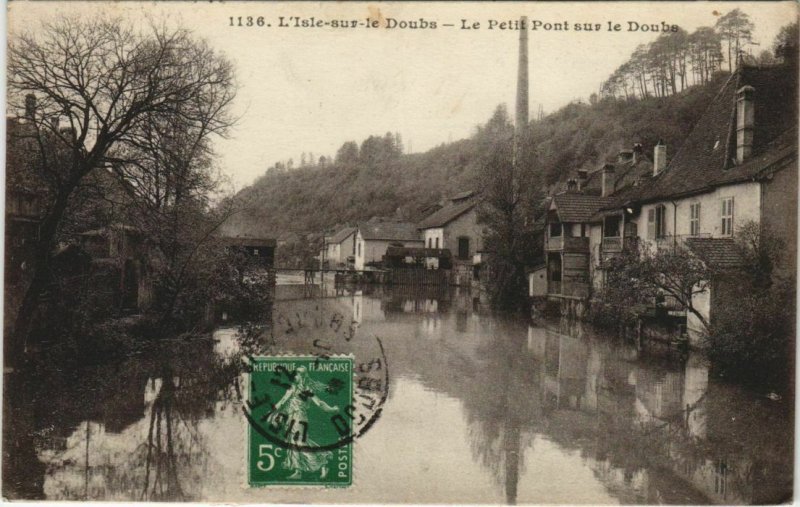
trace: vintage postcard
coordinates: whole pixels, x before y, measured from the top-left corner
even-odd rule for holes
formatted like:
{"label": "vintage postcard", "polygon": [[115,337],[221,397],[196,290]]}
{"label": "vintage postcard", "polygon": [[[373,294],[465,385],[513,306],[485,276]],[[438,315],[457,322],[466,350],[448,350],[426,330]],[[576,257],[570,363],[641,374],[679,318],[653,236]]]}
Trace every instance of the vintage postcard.
{"label": "vintage postcard", "polygon": [[7,5],[5,161],[2,496],[7,501],[196,502],[211,504],[779,504],[793,501],[798,187],[798,6],[796,2],[367,2],[11,1]]}

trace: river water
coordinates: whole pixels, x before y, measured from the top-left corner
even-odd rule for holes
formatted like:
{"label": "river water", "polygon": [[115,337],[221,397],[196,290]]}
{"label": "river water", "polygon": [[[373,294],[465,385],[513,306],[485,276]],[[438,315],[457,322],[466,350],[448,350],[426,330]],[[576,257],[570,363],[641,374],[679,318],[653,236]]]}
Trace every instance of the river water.
{"label": "river water", "polygon": [[[218,328],[211,340],[180,340],[145,347],[125,360],[90,368],[73,368],[55,361],[40,366],[36,374],[5,373],[4,496],[61,500],[187,500],[217,502],[593,503],[757,503],[786,501],[792,496],[793,432],[791,402],[769,398],[711,378],[704,357],[648,347],[640,351],[634,345],[574,322],[531,322],[494,316],[470,291],[369,288],[359,290],[279,285],[278,298],[267,326],[244,330],[234,326]],[[246,424],[241,411],[241,353],[304,352],[303,332],[311,336],[331,314],[344,315],[354,331],[354,356],[368,355],[376,336],[382,343],[391,377],[383,413],[372,428],[354,443],[354,485],[344,489],[251,489],[246,486]]]}

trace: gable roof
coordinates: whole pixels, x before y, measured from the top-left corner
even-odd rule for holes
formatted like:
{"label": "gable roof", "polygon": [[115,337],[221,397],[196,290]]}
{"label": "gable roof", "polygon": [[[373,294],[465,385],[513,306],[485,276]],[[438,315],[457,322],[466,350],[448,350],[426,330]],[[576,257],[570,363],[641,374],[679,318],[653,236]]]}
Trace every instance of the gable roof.
{"label": "gable roof", "polygon": [[330,238],[328,242],[330,244],[337,244],[342,242],[350,236],[356,233],[357,229],[354,227],[345,227],[339,231]]}
{"label": "gable roof", "polygon": [[424,218],[417,226],[418,229],[426,229],[438,227],[442,227],[467,212],[473,209],[477,203],[476,199],[454,204],[447,205]]}
{"label": "gable roof", "polygon": [[366,222],[358,225],[358,228],[364,240],[385,240],[390,241],[394,240],[403,241],[417,241],[422,242],[415,224],[406,222]]}
{"label": "gable roof", "polygon": [[[770,67],[755,67],[743,65],[728,79],[691,132],[664,172],[654,177],[651,185],[643,186],[634,199],[640,202],[646,202],[703,192],[722,185],[744,181],[756,177],[766,168],[765,164],[775,163],[774,154],[780,151],[782,158],[796,153],[796,146],[797,90],[796,69],[784,64]],[[753,95],[755,116],[753,145],[751,157],[741,165],[735,165],[736,143],[736,107],[737,91],[745,86],[752,86],[755,90]]]}
{"label": "gable roof", "polygon": [[687,238],[685,241],[687,247],[709,266],[715,269],[722,269],[740,267],[745,263],[736,244],[732,238]]}
{"label": "gable roof", "polygon": [[564,193],[553,196],[553,200],[560,222],[573,223],[589,222],[593,215],[605,205],[611,203],[613,199],[612,197],[603,197],[599,196],[574,193]]}

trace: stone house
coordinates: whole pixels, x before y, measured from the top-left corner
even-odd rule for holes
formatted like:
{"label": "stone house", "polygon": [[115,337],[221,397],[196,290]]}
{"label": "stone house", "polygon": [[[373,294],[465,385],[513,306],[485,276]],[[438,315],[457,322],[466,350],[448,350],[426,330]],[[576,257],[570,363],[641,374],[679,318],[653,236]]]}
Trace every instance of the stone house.
{"label": "stone house", "polygon": [[[446,204],[420,221],[417,226],[425,243],[425,248],[437,250],[442,249],[449,250],[453,259],[451,282],[455,285],[470,285],[473,278],[473,257],[483,249],[483,227],[477,223],[477,207],[479,200],[474,192],[464,192],[448,199]],[[428,267],[437,268],[438,264],[432,259],[428,263]]]}

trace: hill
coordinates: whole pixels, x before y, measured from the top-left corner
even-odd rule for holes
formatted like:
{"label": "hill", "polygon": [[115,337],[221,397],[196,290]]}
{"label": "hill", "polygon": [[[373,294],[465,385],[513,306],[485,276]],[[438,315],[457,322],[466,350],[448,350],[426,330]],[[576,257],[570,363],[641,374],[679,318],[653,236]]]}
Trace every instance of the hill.
{"label": "hill", "polygon": [[[237,194],[236,198],[245,208],[236,218],[233,227],[255,223],[281,240],[278,265],[301,265],[309,263],[319,248],[321,235],[327,231],[376,216],[389,216],[415,221],[422,218],[431,205],[445,197],[476,186],[489,140],[484,124],[469,138],[441,145],[424,153],[403,154],[400,142],[391,135],[371,137],[358,146],[352,142],[345,143],[334,161],[288,170],[280,166],[269,168],[263,176]],[[665,97],[626,100],[610,97],[589,103],[572,103],[530,125],[529,136],[535,152],[534,168],[542,172],[548,188],[556,185],[580,167],[592,170],[635,142],[641,143],[648,154],[660,138],[668,145],[668,157],[674,154],[728,75],[719,74],[709,84],[692,87],[683,92]],[[500,106],[491,121],[507,121],[506,109]]]}

